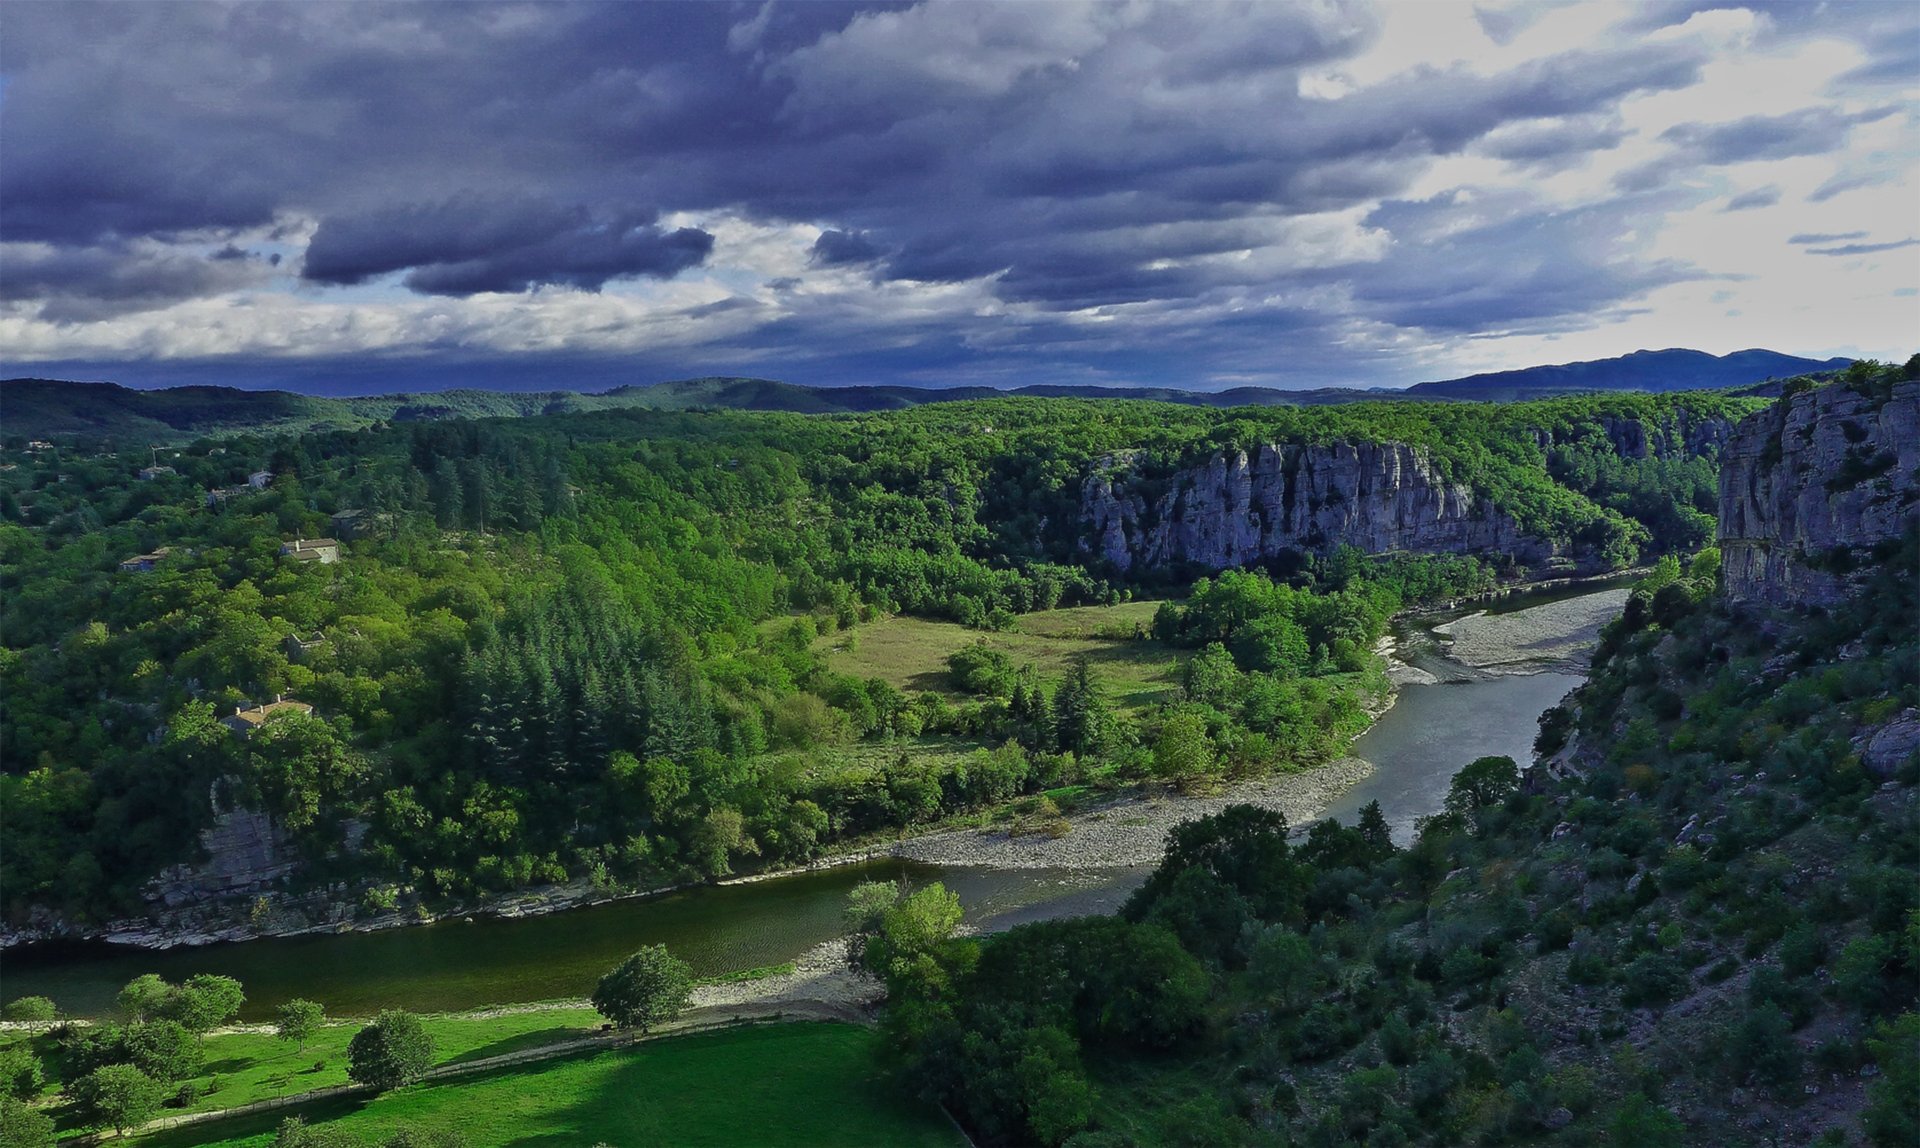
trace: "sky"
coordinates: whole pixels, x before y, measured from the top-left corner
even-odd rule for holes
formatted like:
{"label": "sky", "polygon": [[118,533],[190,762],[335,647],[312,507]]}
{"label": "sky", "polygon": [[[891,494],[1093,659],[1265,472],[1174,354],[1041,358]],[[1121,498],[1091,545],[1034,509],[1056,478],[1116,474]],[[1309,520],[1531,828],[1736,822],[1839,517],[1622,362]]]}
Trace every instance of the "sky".
{"label": "sky", "polygon": [[1906,359],[1920,341],[1920,3],[1715,2],[1075,3],[326,4],[18,3],[0,6],[0,373],[161,385],[200,382],[344,393],[465,386],[584,389],[711,375],[757,376],[818,385],[1384,386],[1667,347]]}

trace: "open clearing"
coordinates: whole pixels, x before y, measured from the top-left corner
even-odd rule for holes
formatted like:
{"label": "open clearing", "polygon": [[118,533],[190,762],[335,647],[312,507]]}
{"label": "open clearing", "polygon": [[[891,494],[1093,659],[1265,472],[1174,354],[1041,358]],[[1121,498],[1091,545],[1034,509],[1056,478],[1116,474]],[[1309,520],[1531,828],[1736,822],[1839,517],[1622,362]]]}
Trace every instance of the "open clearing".
{"label": "open clearing", "polygon": [[[875,1034],[856,1025],[788,1022],[656,1040],[624,1048],[504,1069],[445,1083],[415,1085],[366,1100],[320,1102],[300,1110],[309,1123],[334,1125],[370,1143],[405,1127],[455,1130],[476,1147],[509,1144],[564,1146],[667,1144],[688,1146],[845,1145],[956,1146],[963,1140],[937,1109],[908,1100],[879,1079],[872,1049]],[[152,1146],[222,1145],[268,1148],[284,1111],[153,1134],[138,1141]]]}
{"label": "open clearing", "polygon": [[820,644],[830,651],[829,666],[836,672],[867,678],[877,677],[906,692],[934,691],[957,696],[948,675],[947,657],[976,640],[1007,654],[1016,665],[1033,664],[1043,676],[1056,679],[1065,673],[1074,657],[1085,657],[1117,708],[1132,711],[1176,695],[1182,654],[1156,641],[1130,637],[1136,627],[1149,628],[1159,601],[1139,601],[1107,607],[1076,607],[1022,615],[1014,632],[992,632],[968,629],[955,623],[896,616],[855,627],[853,649],[848,650],[846,632],[821,637]]}

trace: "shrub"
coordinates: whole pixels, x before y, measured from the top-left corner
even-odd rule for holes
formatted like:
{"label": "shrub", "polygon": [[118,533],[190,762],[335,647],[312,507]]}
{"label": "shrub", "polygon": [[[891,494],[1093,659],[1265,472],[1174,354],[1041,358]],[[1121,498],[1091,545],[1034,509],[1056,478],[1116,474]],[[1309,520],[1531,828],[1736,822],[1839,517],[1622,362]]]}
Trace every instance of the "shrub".
{"label": "shrub", "polygon": [[1879,935],[1856,938],[1844,948],[1835,962],[1833,973],[1833,992],[1838,999],[1864,1012],[1873,1012],[1882,1007],[1888,994],[1887,973],[1894,956],[1894,946],[1891,938]]}
{"label": "shrub", "polygon": [[1728,1040],[1729,1057],[1737,1079],[1755,1078],[1764,1085],[1777,1090],[1785,1089],[1799,1078],[1801,1067],[1800,1051],[1791,1036],[1792,1028],[1787,1014],[1774,1004],[1763,1004],[1753,1008],[1733,1027]]}
{"label": "shrub", "polygon": [[1810,923],[1802,923],[1789,930],[1783,937],[1778,948],[1782,969],[1790,978],[1809,975],[1824,962],[1827,955],[1827,943],[1822,931]]}
{"label": "shrub", "polygon": [[1867,1043],[1881,1071],[1881,1078],[1870,1088],[1863,1126],[1873,1144],[1882,1148],[1900,1148],[1920,1142],[1920,1014],[1909,1011],[1892,1021],[1881,1024]]}
{"label": "shrub", "polygon": [[1608,1125],[1609,1142],[1641,1148],[1682,1148],[1684,1128],[1679,1119],[1671,1112],[1655,1104],[1643,1094],[1636,1093],[1626,1098],[1616,1109]]}
{"label": "shrub", "polygon": [[1657,1007],[1670,1003],[1686,993],[1689,986],[1688,976],[1675,959],[1663,953],[1644,953],[1628,964],[1622,973],[1623,1002],[1630,1007],[1648,1006]]}
{"label": "shrub", "polygon": [[431,1066],[435,1044],[417,1016],[400,1009],[381,1012],[374,1022],[364,1027],[349,1043],[349,1079],[383,1091],[402,1086],[419,1078]]}

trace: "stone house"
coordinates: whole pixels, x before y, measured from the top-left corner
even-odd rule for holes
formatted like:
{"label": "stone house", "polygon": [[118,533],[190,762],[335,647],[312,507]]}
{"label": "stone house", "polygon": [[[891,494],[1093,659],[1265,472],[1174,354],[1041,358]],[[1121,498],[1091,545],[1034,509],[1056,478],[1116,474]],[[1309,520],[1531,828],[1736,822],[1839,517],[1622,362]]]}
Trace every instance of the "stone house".
{"label": "stone house", "polygon": [[333,564],[340,560],[341,543],[336,539],[329,538],[311,539],[297,538],[283,543],[279,553],[300,562],[316,562],[322,564]]}
{"label": "stone house", "polygon": [[270,718],[283,713],[292,713],[304,716],[311,716],[315,710],[312,705],[283,697],[277,694],[272,702],[248,708],[238,706],[233,714],[220,720],[239,736],[248,736],[263,725]]}

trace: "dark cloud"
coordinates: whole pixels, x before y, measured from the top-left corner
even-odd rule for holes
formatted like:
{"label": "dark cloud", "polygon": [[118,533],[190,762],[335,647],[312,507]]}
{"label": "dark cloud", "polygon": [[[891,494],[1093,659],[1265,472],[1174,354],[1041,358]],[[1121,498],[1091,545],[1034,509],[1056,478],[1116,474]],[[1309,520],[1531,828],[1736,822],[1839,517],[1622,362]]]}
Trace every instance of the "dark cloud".
{"label": "dark cloud", "polygon": [[870,263],[880,258],[883,250],[864,234],[827,229],[818,236],[811,250],[811,261],[818,266],[833,266]]}
{"label": "dark cloud", "polygon": [[1483,139],[1477,151],[1518,164],[1545,167],[1558,167],[1583,159],[1591,153],[1614,149],[1626,138],[1627,132],[1615,119],[1602,117],[1571,117],[1560,119],[1517,122],[1496,130]]}
{"label": "dark cloud", "polygon": [[1839,233],[1799,233],[1789,237],[1788,242],[1796,245],[1825,244],[1863,238],[1869,234],[1863,229]]}
{"label": "dark cloud", "polygon": [[691,227],[668,232],[655,225],[657,212],[625,211],[596,216],[585,209],[535,201],[505,202],[458,198],[438,203],[324,218],[308,246],[302,276],[310,282],[350,286],[393,271],[409,271],[402,282],[417,292],[450,295],[523,291],[533,286],[551,284],[599,290],[608,280],[640,276],[669,277],[703,262],[713,247],[713,235]]}
{"label": "dark cloud", "polygon": [[1807,254],[1826,256],[1854,256],[1872,254],[1916,246],[1920,246],[1920,239],[1910,238],[1899,241],[1867,244],[1849,244],[1824,248],[1808,248]]}
{"label": "dark cloud", "polygon": [[1777,186],[1770,185],[1733,195],[1721,210],[1731,212],[1768,207],[1780,202],[1781,192]]}
{"label": "dark cloud", "polygon": [[206,255],[150,243],[112,242],[79,248],[9,242],[0,254],[6,272],[0,276],[0,301],[41,303],[40,317],[59,323],[87,322],[169,306],[188,299],[215,296],[254,285],[264,277],[266,262],[254,254],[222,250]]}
{"label": "dark cloud", "polygon": [[1843,170],[1829,179],[1807,197],[1808,203],[1821,203],[1847,192],[1881,185],[1892,181],[1898,177],[1898,173],[1890,170],[1855,172]]}
{"label": "dark cloud", "polygon": [[1520,33],[1532,25],[1541,17],[1555,8],[1568,6],[1578,0],[1535,0],[1529,2],[1500,6],[1475,6],[1473,10],[1475,20],[1491,40],[1503,46],[1509,44]]}
{"label": "dark cloud", "polygon": [[271,225],[291,215],[320,221],[301,273],[311,283],[348,284],[399,271],[414,291],[458,294],[557,283],[594,287],[625,275],[668,275],[701,262],[710,241],[700,232],[661,233],[634,203],[691,213],[744,209],[762,218],[828,222],[815,262],[873,261],[893,277],[945,282],[1004,272],[1006,298],[1061,308],[1203,290],[1195,274],[1141,268],[1142,230],[1184,224],[1178,238],[1153,240],[1154,258],[1179,261],[1231,249],[1247,212],[1332,212],[1402,192],[1432,156],[1457,152],[1513,121],[1565,120],[1557,140],[1521,132],[1494,146],[1516,155],[1608,145],[1605,116],[1625,96],[1692,83],[1701,57],[1682,45],[1571,52],[1495,76],[1424,69],[1336,101],[1307,100],[1298,89],[1302,69],[1335,64],[1367,46],[1378,31],[1369,6],[1337,3],[1226,8],[960,4],[913,7],[565,5],[534,8],[389,5],[34,7],[10,23],[0,60],[8,75],[9,161],[0,172],[0,232],[58,243]]}
{"label": "dark cloud", "polygon": [[1669,129],[1661,135],[1697,163],[1716,165],[1824,154],[1844,149],[1851,126],[1895,115],[1898,109],[1885,107],[1850,114],[1830,107],[1815,107],[1776,116],[1757,115],[1719,124],[1685,123]]}
{"label": "dark cloud", "polygon": [[[1692,164],[1813,151],[1823,130],[1840,139],[1855,118],[1830,109],[1674,129],[1671,154],[1622,178],[1617,203],[1555,213],[1526,196],[1401,203],[1438,157],[1482,153],[1545,174],[1621,144],[1624,101],[1697,83],[1709,49],[1684,37],[1637,43],[1605,40],[1504,70],[1416,67],[1330,100],[1306,94],[1378,41],[1379,10],[1358,0],[1233,4],[336,4],[12,5],[0,43],[6,162],[0,165],[0,236],[34,248],[37,270],[6,287],[69,318],[219,293],[268,274],[283,254],[313,295],[365,298],[329,288],[393,280],[419,294],[462,295],[669,277],[711,264],[726,219],[821,230],[804,268],[752,266],[757,277],[861,266],[873,280],[975,285],[981,306],[873,317],[782,280],[784,318],[725,303],[726,346],[699,346],[697,368],[794,375],[817,353],[862,370],[927,368],[988,355],[1011,372],[1049,361],[1105,382],[1161,360],[1227,376],[1351,363],[1353,322],[1453,333],[1484,320],[1526,330],[1613,312],[1688,269],[1621,259],[1614,242],[1650,230],[1642,212]],[[1481,27],[1504,43],[1541,15],[1537,4],[1478,9]],[[1658,5],[1626,14],[1650,28],[1681,20],[1698,6]],[[1071,311],[1124,307],[1145,326],[1076,322]],[[1863,37],[1900,26],[1842,13],[1839,34]],[[1316,318],[1290,294],[1303,289],[1341,302]],[[1726,211],[1778,201],[1767,187],[1732,198]],[[1774,24],[1818,29],[1820,22],[1782,8]],[[1284,369],[1273,366],[1278,339],[1294,340]],[[1367,238],[1350,221],[1370,210]]]}
{"label": "dark cloud", "polygon": [[1628,222],[1677,205],[1672,196],[1638,195],[1571,212],[1545,210],[1518,194],[1497,198],[1438,197],[1427,201],[1393,201],[1382,205],[1368,220],[1396,235],[1396,249],[1374,274],[1353,279],[1355,299],[1372,318],[1398,326],[1445,332],[1486,334],[1498,331],[1548,331],[1582,324],[1651,289],[1701,276],[1701,272],[1677,262],[1655,259],[1623,243]]}

